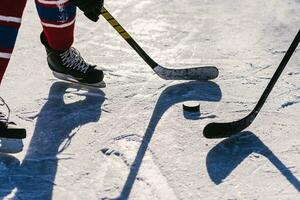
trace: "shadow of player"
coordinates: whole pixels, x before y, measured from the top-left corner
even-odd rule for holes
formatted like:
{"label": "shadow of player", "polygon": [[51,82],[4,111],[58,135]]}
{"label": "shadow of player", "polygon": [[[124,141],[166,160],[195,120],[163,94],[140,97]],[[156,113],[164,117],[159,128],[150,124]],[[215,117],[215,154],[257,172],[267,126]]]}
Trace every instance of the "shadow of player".
{"label": "shadow of player", "polygon": [[82,100],[77,100],[74,102],[66,103],[63,96],[68,93],[68,89],[74,89],[79,91],[81,87],[69,83],[61,82],[55,82],[50,89],[48,100],[42,108],[36,120],[36,125],[28,150],[22,163],[18,166],[17,162],[9,171],[0,182],[0,185],[4,185],[4,181],[8,179],[9,187],[6,189],[15,190],[15,199],[39,199],[48,200],[52,199],[53,186],[55,185],[55,178],[57,170],[58,160],[57,155],[66,149],[71,142],[71,138],[75,136],[76,130],[79,127],[90,122],[98,122],[101,114],[101,106],[105,99],[105,95],[100,89],[89,89],[84,93],[74,93],[76,100],[80,96]]}

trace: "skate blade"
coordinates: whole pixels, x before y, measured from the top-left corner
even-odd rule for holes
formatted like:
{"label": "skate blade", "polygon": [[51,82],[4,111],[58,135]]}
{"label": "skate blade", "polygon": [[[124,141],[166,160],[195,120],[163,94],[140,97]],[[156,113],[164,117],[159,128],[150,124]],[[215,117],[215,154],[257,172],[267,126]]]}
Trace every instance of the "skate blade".
{"label": "skate blade", "polygon": [[4,138],[17,139],[22,139],[26,138],[26,130],[22,128],[16,128],[10,127],[4,132],[0,132],[0,138]]}
{"label": "skate blade", "polygon": [[70,75],[68,75],[60,73],[53,71],[52,72],[54,76],[55,77],[62,80],[69,82],[75,83],[77,84],[86,86],[96,88],[104,88],[106,87],[106,83],[103,81],[102,81],[98,83],[93,84],[83,83],[77,80],[73,77]]}

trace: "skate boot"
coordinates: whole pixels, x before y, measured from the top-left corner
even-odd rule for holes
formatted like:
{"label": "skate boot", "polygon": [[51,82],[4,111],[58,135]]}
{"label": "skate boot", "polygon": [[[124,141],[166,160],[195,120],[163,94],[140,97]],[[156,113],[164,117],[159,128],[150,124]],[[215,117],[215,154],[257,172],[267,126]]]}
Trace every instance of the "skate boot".
{"label": "skate boot", "polygon": [[45,46],[47,54],[47,61],[49,66],[53,73],[56,78],[85,85],[96,87],[105,87],[106,85],[102,78],[104,78],[103,71],[95,68],[97,66],[86,63],[79,53],[79,51],[72,47],[67,50],[62,52],[54,50],[49,46],[45,36],[43,32],[42,32],[40,37],[41,43]]}
{"label": "skate boot", "polygon": [[7,109],[7,114],[8,112],[7,116],[4,112],[0,111],[0,138],[9,138],[22,139],[26,137],[26,130],[23,128],[18,128],[14,122],[10,122],[9,119],[10,110],[8,106],[2,98],[0,96],[0,106],[1,108],[6,107]]}

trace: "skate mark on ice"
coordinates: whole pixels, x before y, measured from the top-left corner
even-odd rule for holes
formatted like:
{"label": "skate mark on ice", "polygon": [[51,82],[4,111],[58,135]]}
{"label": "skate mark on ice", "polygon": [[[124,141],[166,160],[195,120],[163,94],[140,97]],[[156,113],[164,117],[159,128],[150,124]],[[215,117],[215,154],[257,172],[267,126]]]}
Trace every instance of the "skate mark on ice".
{"label": "skate mark on ice", "polygon": [[300,74],[300,72],[289,72],[288,74],[289,76],[298,75]]}
{"label": "skate mark on ice", "polygon": [[122,140],[122,139],[126,139],[128,141],[133,141],[140,142],[142,138],[142,137],[137,134],[124,134],[126,135],[121,135],[112,139],[115,141]]}
{"label": "skate mark on ice", "polygon": [[294,105],[300,103],[300,96],[296,97],[297,98],[293,101],[288,101],[281,105],[282,110],[283,109]]}
{"label": "skate mark on ice", "polygon": [[[141,143],[142,139],[142,137],[136,134],[124,134],[126,135],[121,135],[112,139],[112,143],[108,145],[110,147],[103,148],[100,150],[102,154],[108,157],[116,156],[118,158],[129,168],[130,168],[130,163],[133,162],[129,160],[131,159],[122,152],[126,151],[124,152],[128,151],[129,148],[134,148],[135,145],[139,145]],[[138,144],[131,144],[131,145],[127,142],[134,142]],[[136,150],[134,149],[129,149],[132,150]],[[125,142],[127,143],[122,143]]]}
{"label": "skate mark on ice", "polygon": [[[107,157],[110,164],[108,170],[116,172],[114,174],[115,177],[126,177],[132,168],[136,167],[132,165],[134,159],[135,153],[138,149],[141,144],[142,137],[136,134],[126,134],[117,137],[112,140],[111,144],[107,145],[110,147],[103,148],[99,151],[105,156]],[[143,165],[143,173],[139,174],[135,177],[135,182],[139,188],[143,188],[143,193],[149,198],[149,193],[153,199],[162,199],[162,197],[166,196],[170,199],[177,199],[171,187],[169,186],[167,181],[160,171],[159,167],[154,163],[155,154],[148,147],[145,157],[146,157],[145,161]],[[110,193],[110,195],[106,195],[105,198],[100,199],[127,199],[119,197],[120,182],[116,183],[110,183],[108,188],[104,191]],[[114,179],[110,177],[109,179]],[[155,198],[152,197],[155,196]]]}
{"label": "skate mark on ice", "polygon": [[184,83],[171,86],[165,89],[161,94],[157,102],[143,138],[140,146],[138,150],[135,158],[131,165],[129,174],[123,188],[121,193],[118,199],[128,199],[139,172],[143,159],[148,149],[149,143],[150,143],[155,130],[160,120],[165,112],[173,105],[181,102],[188,101],[204,101],[215,102],[220,101],[222,96],[221,91],[218,85],[213,82],[208,81],[206,82],[191,81],[191,82]]}
{"label": "skate mark on ice", "polygon": [[103,154],[106,156],[111,157],[111,156],[115,156],[121,159],[126,166],[128,167],[130,166],[130,162],[128,162],[128,161],[123,153],[120,152],[116,150],[109,148],[104,148],[100,150],[102,153]]}
{"label": "skate mark on ice", "polygon": [[[284,54],[288,51],[284,50],[279,50],[269,49],[270,52],[274,55],[280,54]],[[299,50],[299,49],[298,47],[295,51],[296,54]]]}
{"label": "skate mark on ice", "polygon": [[210,177],[213,182],[218,185],[222,183],[242,162],[250,156],[259,157],[253,154],[265,156],[277,169],[296,190],[300,193],[300,183],[299,179],[295,176],[291,170],[292,167],[288,167],[255,135],[251,132],[244,132],[240,134],[224,140],[211,149],[207,156],[206,161],[207,170]]}

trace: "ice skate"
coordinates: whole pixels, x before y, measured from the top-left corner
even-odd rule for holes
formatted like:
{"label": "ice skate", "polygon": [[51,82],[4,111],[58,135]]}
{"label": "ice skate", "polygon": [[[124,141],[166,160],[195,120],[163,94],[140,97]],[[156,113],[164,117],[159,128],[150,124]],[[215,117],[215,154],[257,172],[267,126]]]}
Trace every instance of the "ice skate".
{"label": "ice skate", "polygon": [[52,71],[54,76],[59,79],[72,82],[94,87],[102,88],[106,86],[105,82],[103,80],[104,75],[102,70],[96,69],[96,65],[91,65],[84,61],[79,52],[79,51],[72,47],[65,51],[60,52],[52,49],[48,44],[45,36],[43,32],[40,37],[42,44],[46,47],[48,65]]}

